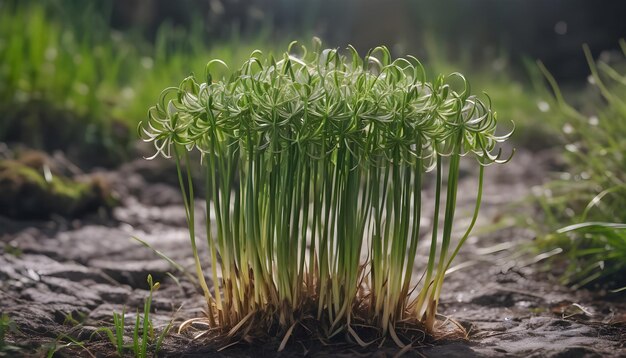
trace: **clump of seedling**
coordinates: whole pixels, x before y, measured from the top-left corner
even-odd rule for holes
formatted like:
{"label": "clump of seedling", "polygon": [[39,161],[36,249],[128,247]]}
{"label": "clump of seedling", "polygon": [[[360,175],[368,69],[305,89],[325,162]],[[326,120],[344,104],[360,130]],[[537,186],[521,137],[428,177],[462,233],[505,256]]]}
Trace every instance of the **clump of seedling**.
{"label": "clump of seedling", "polygon": [[150,290],[149,294],[144,303],[143,317],[137,312],[133,328],[131,344],[125,344],[125,328],[126,324],[125,313],[124,309],[121,314],[114,312],[113,317],[114,326],[113,330],[109,328],[105,327],[98,329],[94,334],[98,332],[104,332],[115,347],[117,353],[120,357],[124,356],[126,351],[131,351],[134,357],[144,358],[148,356],[149,348],[153,351],[155,355],[159,352],[163,341],[170,329],[172,323],[168,324],[157,337],[150,316],[153,292],[157,290],[160,286],[160,282],[153,282],[152,276],[148,275],[147,280]]}
{"label": "clump of seedling", "polygon": [[[359,327],[375,328],[377,337],[390,337],[400,346],[407,344],[396,334],[399,324],[410,324],[435,333],[437,308],[445,274],[475,224],[481,201],[484,166],[505,160],[495,146],[509,137],[496,135],[496,116],[490,105],[471,93],[468,81],[459,73],[438,77],[428,83],[421,63],[414,57],[392,59],[387,47],[375,47],[363,59],[352,46],[344,56],[337,49],[322,49],[317,41],[312,52],[302,46],[300,55],[293,55],[294,42],[279,59],[256,52],[232,75],[214,82],[211,73],[213,66],[226,64],[218,60],[208,62],[204,83],[192,76],[184,79],[178,88],[166,88],[140,128],[145,139],[155,144],[156,154],[175,159],[184,200],[197,278],[207,301],[207,316],[183,324],[181,329],[200,319],[208,325],[209,331],[227,339],[244,338],[269,332],[285,336],[281,349],[298,324],[313,320],[322,336],[329,338],[341,333],[362,345],[368,344],[359,337]],[[478,188],[472,221],[455,245],[452,238],[460,164],[463,157],[475,158],[478,169]],[[425,172],[435,171],[433,226],[423,276],[413,275],[419,243],[426,236],[420,226]],[[205,174],[205,233],[209,251],[208,261],[203,261],[198,252],[191,167],[198,165]],[[210,264],[213,287],[208,286],[203,265]],[[191,162],[191,151],[200,152],[201,162]]]}

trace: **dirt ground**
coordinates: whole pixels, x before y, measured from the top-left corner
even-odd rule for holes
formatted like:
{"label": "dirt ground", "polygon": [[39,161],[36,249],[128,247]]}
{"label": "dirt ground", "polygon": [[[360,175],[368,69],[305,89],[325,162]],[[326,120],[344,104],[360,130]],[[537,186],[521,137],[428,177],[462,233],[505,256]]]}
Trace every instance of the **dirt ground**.
{"label": "dirt ground", "polygon": [[[115,348],[102,337],[90,336],[101,326],[111,327],[112,311],[121,312],[125,306],[132,320],[136,308],[140,309],[147,294],[146,275],[150,274],[163,284],[154,296],[152,317],[157,328],[164,327],[172,318],[177,323],[201,315],[203,307],[201,296],[187,279],[149,249],[132,240],[132,236],[140,237],[187,268],[193,266],[182,201],[176,186],[173,168],[158,162],[139,160],[102,174],[111,182],[122,202],[109,216],[94,214],[73,221],[57,217],[44,221],[24,222],[0,217],[0,240],[3,245],[0,261],[0,312],[6,313],[16,324],[20,332],[9,334],[8,342],[23,348],[10,356],[43,356],[56,344],[56,356],[111,356]],[[468,330],[468,339],[436,342],[404,352],[406,356],[429,357],[626,357],[626,303],[623,296],[615,298],[586,290],[573,291],[554,283],[545,273],[539,273],[531,255],[521,254],[518,245],[533,239],[533,232],[513,223],[505,212],[523,209],[510,205],[527,196],[531,187],[548,179],[548,171],[559,165],[552,154],[518,151],[513,161],[506,166],[494,166],[487,169],[486,190],[478,228],[468,241],[457,261],[465,266],[449,275],[445,283],[440,309],[441,314],[462,324]],[[380,348],[323,347],[316,340],[292,342],[284,353],[276,354],[280,336],[275,341],[253,345],[239,344],[218,353],[216,346],[174,332],[166,338],[161,356],[227,356],[238,357],[283,356],[353,356],[392,357],[400,351],[391,345]],[[457,226],[462,232],[467,224],[477,184],[468,166],[461,182]],[[61,346],[69,343],[64,334],[85,342],[85,348]],[[167,274],[178,277],[178,283]]]}

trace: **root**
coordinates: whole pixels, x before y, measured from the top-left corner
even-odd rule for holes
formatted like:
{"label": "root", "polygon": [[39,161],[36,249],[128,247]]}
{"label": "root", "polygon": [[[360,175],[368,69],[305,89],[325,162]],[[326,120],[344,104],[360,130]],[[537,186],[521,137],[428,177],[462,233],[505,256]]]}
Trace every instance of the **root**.
{"label": "root", "polygon": [[288,347],[302,347],[307,353],[316,346],[333,346],[339,349],[366,349],[374,345],[381,347],[399,347],[398,356],[412,350],[435,345],[438,341],[451,340],[468,340],[469,332],[459,322],[448,316],[438,315],[434,331],[428,332],[418,319],[407,319],[397,322],[385,333],[366,317],[367,310],[360,304],[351,317],[351,324],[336,327],[333,337],[328,336],[331,323],[326,314],[319,321],[315,315],[317,306],[312,302],[292,316],[296,318],[285,330],[279,323],[280,314],[277,310],[257,311],[250,312],[233,327],[211,327],[209,317],[192,318],[181,323],[178,329],[179,333],[187,334],[195,340],[202,340],[208,345],[217,345],[219,352],[240,344],[259,344],[272,347],[281,352]]}

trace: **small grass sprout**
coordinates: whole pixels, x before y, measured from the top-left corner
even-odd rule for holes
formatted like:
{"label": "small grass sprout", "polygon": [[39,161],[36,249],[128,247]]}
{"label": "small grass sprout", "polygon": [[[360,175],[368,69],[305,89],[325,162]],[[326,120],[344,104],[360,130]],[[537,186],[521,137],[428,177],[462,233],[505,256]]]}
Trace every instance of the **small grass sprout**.
{"label": "small grass sprout", "polygon": [[[232,75],[214,81],[213,69],[227,65],[218,59],[208,62],[203,80],[187,76],[177,88],[166,88],[139,129],[144,139],[154,144],[157,155],[173,159],[177,165],[180,188],[183,195],[196,274],[207,303],[207,316],[183,323],[181,330],[200,319],[210,328],[207,333],[233,341],[270,334],[283,336],[282,349],[295,327],[312,321],[323,339],[341,334],[363,346],[369,344],[359,336],[365,326],[376,330],[374,341],[388,336],[401,346],[408,344],[396,330],[407,323],[435,334],[437,308],[446,272],[476,222],[481,200],[485,165],[509,161],[496,146],[511,135],[496,135],[497,118],[489,103],[471,94],[469,84],[459,72],[427,82],[423,65],[413,56],[393,59],[387,47],[377,47],[362,58],[351,45],[345,54],[335,49],[323,49],[317,39],[311,52],[293,42],[285,53],[276,58],[256,50]],[[471,224],[455,244],[452,237],[461,159],[474,158],[478,168],[478,188]],[[205,174],[204,234],[208,247],[208,260],[200,258],[191,167],[200,166]],[[427,240],[421,226],[424,174],[435,171],[433,227]],[[423,275],[413,274],[420,241],[431,241]],[[192,161],[190,152],[200,153],[201,162]]]}
{"label": "small grass sprout", "polygon": [[[145,298],[144,304],[143,317],[137,311],[135,322],[133,327],[132,344],[126,344],[124,339],[126,322],[125,315],[125,308],[120,314],[113,312],[113,321],[114,325],[113,330],[107,327],[103,327],[97,330],[94,334],[104,332],[115,347],[118,355],[122,357],[127,350],[131,350],[134,356],[140,358],[146,358],[150,348],[156,356],[159,352],[165,337],[171,328],[172,322],[169,323],[157,337],[150,316],[153,293],[160,287],[160,282],[153,282],[152,276],[148,275],[147,280],[150,290],[148,297]],[[152,344],[148,345],[149,341]]]}
{"label": "small grass sprout", "polygon": [[21,349],[17,346],[16,346],[11,342],[7,340],[8,333],[18,334],[20,333],[15,322],[10,318],[8,314],[2,313],[0,316],[0,357],[9,356],[10,353],[16,353]]}

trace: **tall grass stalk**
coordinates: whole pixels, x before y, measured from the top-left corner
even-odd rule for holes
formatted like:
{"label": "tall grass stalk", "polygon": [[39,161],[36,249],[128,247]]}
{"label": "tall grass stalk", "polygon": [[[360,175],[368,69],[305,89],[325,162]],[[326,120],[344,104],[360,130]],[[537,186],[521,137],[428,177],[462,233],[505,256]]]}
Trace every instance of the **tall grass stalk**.
{"label": "tall grass stalk", "polygon": [[[215,66],[227,66],[220,60],[208,62],[204,82],[189,76],[177,87],[164,90],[156,106],[149,109],[149,119],[140,125],[141,134],[157,148],[156,156],[175,157],[189,225],[190,239],[198,278],[208,304],[208,324],[229,337],[249,334],[253,328],[290,335],[295,324],[312,316],[325,336],[330,337],[343,332],[362,344],[355,326],[368,325],[403,345],[395,330],[399,322],[410,321],[434,332],[437,307],[446,272],[475,223],[481,200],[484,166],[496,162],[504,162],[495,146],[509,137],[496,135],[496,116],[489,103],[471,94],[469,84],[462,75],[438,76],[432,83],[426,82],[423,66],[413,57],[392,59],[386,47],[377,47],[362,58],[351,46],[345,55],[334,49],[324,49],[315,41],[313,52],[293,44],[278,58],[255,51],[245,63],[230,76],[214,81],[211,75]],[[464,157],[474,157],[479,168],[479,188],[473,220],[465,235],[455,244],[452,238],[460,165]],[[421,231],[424,174],[436,170],[435,209],[431,242],[423,280],[414,275],[417,254],[425,232]],[[206,175],[205,227],[209,256],[206,262],[200,257],[195,230],[194,196],[190,166],[201,165]],[[189,151],[201,153],[200,164],[190,160]],[[212,291],[209,286],[204,265],[211,265]],[[463,85],[455,91],[454,82]]]}

